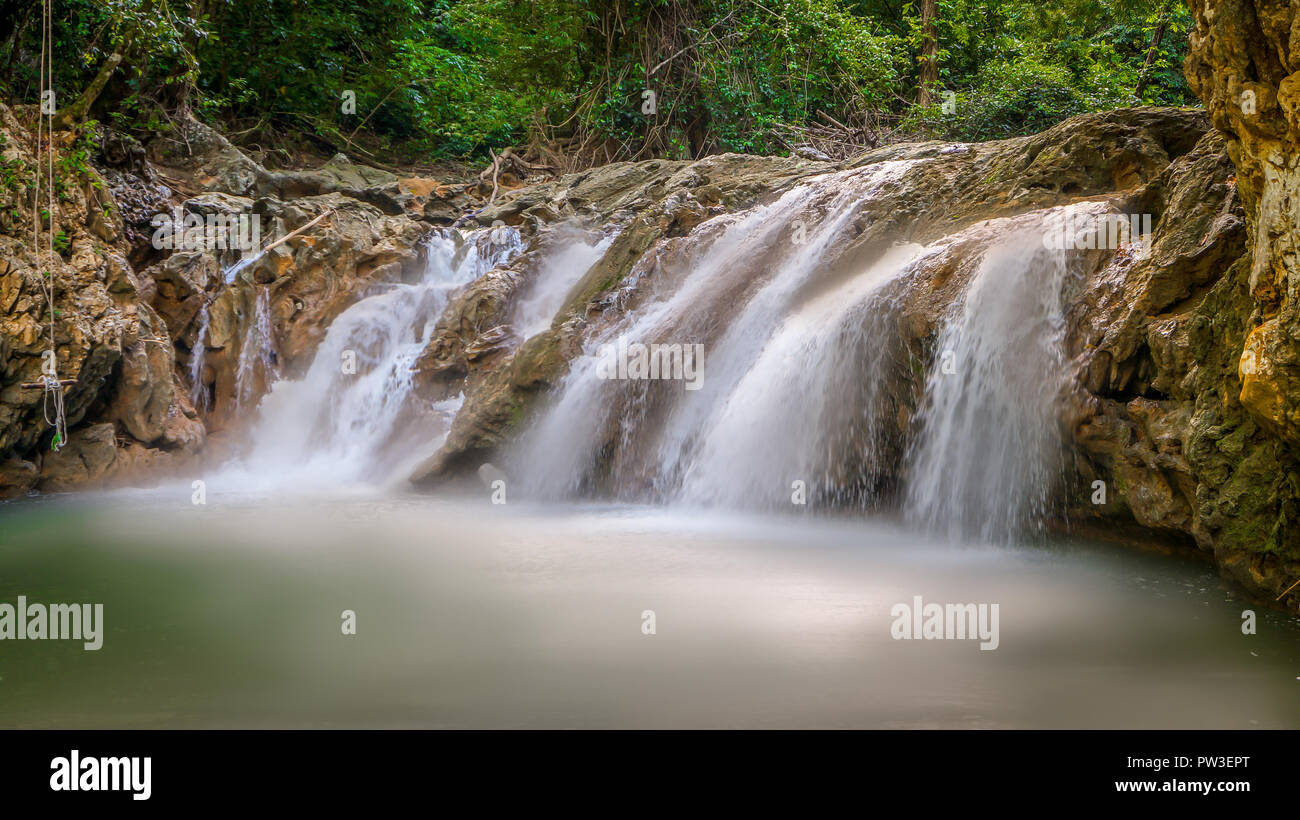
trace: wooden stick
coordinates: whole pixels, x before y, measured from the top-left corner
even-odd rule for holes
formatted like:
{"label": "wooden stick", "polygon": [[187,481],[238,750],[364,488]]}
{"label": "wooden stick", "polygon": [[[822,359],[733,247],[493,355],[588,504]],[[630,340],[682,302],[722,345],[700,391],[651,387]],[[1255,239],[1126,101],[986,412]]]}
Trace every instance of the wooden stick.
{"label": "wooden stick", "polygon": [[155,172],[160,179],[170,187],[188,196],[194,196],[198,195],[199,191],[190,187],[181,181],[155,170]]}
{"label": "wooden stick", "polygon": [[324,212],[306,224],[264,247],[259,253],[265,253],[283,243],[307,230],[328,216],[335,212],[331,209]]}
{"label": "wooden stick", "polygon": [[1274,601],[1280,601],[1284,597],[1292,590],[1296,588],[1296,586],[1300,586],[1300,579],[1299,579],[1289,587],[1280,595]]}
{"label": "wooden stick", "polygon": [[824,111],[819,109],[817,113],[820,116],[828,122],[837,126],[845,131],[851,132],[853,130],[828,114]]}
{"label": "wooden stick", "polygon": [[504,151],[501,156],[497,156],[489,147],[489,153],[493,158],[493,162],[491,167],[492,173],[492,191],[488,201],[489,205],[493,204],[498,191],[498,177],[501,161],[509,151],[509,147]]}
{"label": "wooden stick", "polygon": [[[19,387],[26,389],[37,389],[46,387],[46,382],[42,381],[40,382],[22,383]],[[66,379],[58,381],[58,383],[66,388],[66,387],[77,383],[77,379]]]}

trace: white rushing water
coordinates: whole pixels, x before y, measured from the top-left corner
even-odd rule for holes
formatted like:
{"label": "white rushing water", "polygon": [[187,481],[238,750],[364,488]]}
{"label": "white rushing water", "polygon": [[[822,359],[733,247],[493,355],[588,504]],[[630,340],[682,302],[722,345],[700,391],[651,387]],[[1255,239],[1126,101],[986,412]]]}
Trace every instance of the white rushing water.
{"label": "white rushing water", "polygon": [[525,339],[547,330],[573,288],[603,255],[617,235],[613,233],[603,237],[580,234],[575,232],[564,231],[554,252],[547,254],[540,264],[540,268],[523,288],[512,312],[512,322],[518,334]]}
{"label": "white rushing water", "polygon": [[[902,273],[919,248],[908,246],[891,250],[881,259],[802,305],[797,303],[801,290],[825,270],[828,247],[842,236],[859,205],[886,184],[896,182],[914,162],[898,161],[872,166],[846,187],[825,207],[826,216],[816,221],[809,235],[807,222],[797,216],[791,220],[803,234],[767,284],[752,299],[709,352],[703,389],[687,396],[674,407],[661,436],[657,458],[661,491],[680,484],[677,496],[685,501],[743,504],[747,498],[768,501],[788,496],[791,479],[809,480],[809,458],[820,445],[801,435],[836,393],[831,383],[843,374],[834,372],[846,340],[835,338],[852,310]],[[797,208],[800,197],[789,204]]]}
{"label": "white rushing water", "polygon": [[235,391],[237,407],[241,408],[247,406],[257,394],[259,381],[263,384],[272,383],[278,378],[278,355],[274,329],[271,315],[269,289],[265,286],[256,286],[252,317],[246,324],[245,334],[240,342],[235,377]]}
{"label": "white rushing water", "polygon": [[[311,486],[386,482],[435,448],[460,403],[459,397],[430,405],[414,400],[412,364],[427,345],[438,318],[453,291],[513,257],[522,247],[518,232],[512,228],[469,233],[462,246],[449,234],[437,234],[428,241],[425,274],[418,284],[387,283],[343,312],[332,324],[302,379],[278,381],[263,400],[253,432],[249,456],[238,468],[247,472],[252,482]],[[249,333],[255,332],[260,323],[251,323]]]}
{"label": "white rushing water", "polygon": [[[989,222],[927,245],[878,243],[866,252],[845,252],[865,224],[866,209],[901,184],[917,161],[892,161],[809,179],[768,203],[710,220],[665,253],[646,254],[627,275],[618,298],[629,307],[584,340],[584,349],[502,460],[511,483],[527,497],[572,499],[607,493],[630,500],[787,511],[799,493],[810,503],[875,509],[886,491],[899,499],[908,521],[946,537],[1006,540],[1031,528],[1048,513],[1063,468],[1054,406],[1065,370],[1062,350],[1065,259],[1041,244],[1043,214]],[[428,273],[418,284],[391,284],[345,311],[333,324],[302,379],[277,383],[262,403],[246,467],[255,473],[311,483],[393,483],[440,446],[461,399],[433,404],[412,400],[412,363],[426,345],[451,292],[522,251],[519,234],[473,233],[462,253],[449,234],[430,240]],[[562,225],[532,260],[509,319],[523,339],[550,328],[574,288],[616,238]],[[933,259],[970,259],[980,260],[938,330],[930,369],[918,379],[919,359],[899,341],[903,294]],[[622,344],[704,346],[704,375],[693,390],[679,380],[610,379],[601,366],[601,351]],[[274,364],[263,288],[239,354],[239,383]],[[340,363],[352,355],[355,373]]]}
{"label": "white rushing water", "polygon": [[[737,387],[758,361],[778,325],[798,301],[802,291],[826,272],[825,253],[843,236],[859,205],[882,187],[897,182],[912,162],[886,162],[864,169],[836,173],[793,188],[775,201],[736,216],[720,217],[704,225],[681,276],[664,270],[634,271],[633,286],[639,286],[638,273],[646,278],[653,296],[603,334],[587,341],[583,355],[574,361],[553,403],[510,456],[510,471],[528,491],[547,496],[568,496],[580,492],[600,470],[611,470],[628,494],[679,495],[683,475],[690,470],[699,447],[713,435],[727,436],[734,428],[720,422]],[[602,379],[599,352],[603,344],[707,344],[706,374],[698,390],[685,390],[683,385]],[[612,464],[606,459],[609,431],[627,459]],[[888,274],[863,272],[864,281]],[[719,324],[726,328],[719,339],[712,336]],[[764,400],[774,400],[779,390],[770,390]]]}
{"label": "white rushing water", "polygon": [[1063,254],[1043,249],[1040,232],[1027,231],[994,247],[985,255],[962,301],[946,320],[937,343],[937,366],[930,371],[920,420],[921,430],[910,456],[910,479],[905,510],[910,521],[957,538],[976,534],[983,540],[1006,540],[1026,525],[1042,520],[1055,494],[1063,465],[1055,404],[1065,377],[1062,289],[1066,268]]}
{"label": "white rushing water", "polygon": [[235,262],[226,267],[223,271],[223,280],[225,284],[229,285],[234,283],[239,274],[248,269],[264,255],[264,252],[260,250],[256,252],[246,252]]}
{"label": "white rushing water", "polygon": [[[1067,266],[1063,253],[1042,247],[1043,224],[1052,211],[992,221],[926,246],[898,245],[862,262],[838,258],[840,241],[870,201],[905,174],[912,162],[889,162],[811,180],[767,205],[704,225],[680,274],[654,267],[633,271],[632,284],[650,295],[605,331],[590,338],[549,403],[509,454],[508,472],[528,493],[541,498],[580,498],[604,491],[628,500],[672,500],[680,504],[789,510],[794,495],[871,510],[888,482],[901,480],[904,515],[915,524],[952,538],[1012,539],[1039,525],[1048,513],[1064,469],[1055,403],[1065,379],[1063,295]],[[911,380],[909,353],[898,350],[899,292],[923,261],[942,253],[950,259],[983,256],[950,313],[942,320],[918,409],[905,433],[891,428],[903,407],[885,388]],[[695,391],[674,383],[607,379],[598,354],[606,345],[637,343],[705,344],[704,377]]]}
{"label": "white rushing water", "polygon": [[203,373],[209,336],[210,318],[209,306],[206,301],[201,307],[198,317],[198,327],[196,332],[195,341],[190,357],[189,370],[191,390],[190,395],[191,401],[195,409],[201,413],[205,412],[209,405],[209,395],[206,385],[203,381]]}
{"label": "white rushing water", "polygon": [[[853,400],[842,387],[850,383],[859,390],[874,391],[882,377],[877,356],[871,359],[868,367],[854,367],[864,324],[875,329],[862,309],[870,304],[886,307],[873,301],[884,286],[904,275],[923,249],[916,245],[900,245],[841,286],[822,293],[789,313],[771,330],[756,359],[713,412],[700,436],[702,444],[688,465],[679,498],[687,501],[741,506],[757,503],[770,507],[789,502],[795,482],[826,490],[838,432],[847,421],[842,414]],[[677,453],[682,450],[675,439],[669,444]]]}
{"label": "white rushing water", "polygon": [[[278,375],[276,348],[267,288],[249,282],[249,286],[256,289],[253,316],[239,345],[236,373],[235,395],[237,407],[244,407],[256,391],[258,378],[271,383]],[[202,414],[211,408],[209,389],[202,379],[207,358],[211,320],[210,301],[206,297],[199,310],[194,345],[190,355],[189,368],[191,404]],[[220,278],[228,286],[233,284],[240,273],[254,263],[262,255],[247,253],[223,268]]]}

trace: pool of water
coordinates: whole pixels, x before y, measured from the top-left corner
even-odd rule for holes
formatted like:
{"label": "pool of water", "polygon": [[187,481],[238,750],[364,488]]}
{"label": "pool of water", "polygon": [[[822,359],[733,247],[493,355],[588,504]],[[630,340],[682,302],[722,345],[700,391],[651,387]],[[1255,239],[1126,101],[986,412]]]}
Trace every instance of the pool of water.
{"label": "pool of water", "polygon": [[[936,543],[892,522],[798,517],[756,517],[650,507],[493,505],[484,500],[362,492],[268,497],[210,490],[206,505],[194,505],[185,487],[25,500],[0,505],[0,602],[103,603],[104,647],[88,652],[76,641],[0,641],[0,726],[13,728],[190,727],[620,727],[1300,728],[1300,622],[1239,599],[1206,565],[1073,540],[1019,547]],[[978,640],[896,640],[892,609],[917,597],[926,602],[998,604],[998,648],[981,651]],[[1243,609],[1257,614],[1256,635],[1242,634]],[[356,635],[343,635],[343,611],[355,612]]]}

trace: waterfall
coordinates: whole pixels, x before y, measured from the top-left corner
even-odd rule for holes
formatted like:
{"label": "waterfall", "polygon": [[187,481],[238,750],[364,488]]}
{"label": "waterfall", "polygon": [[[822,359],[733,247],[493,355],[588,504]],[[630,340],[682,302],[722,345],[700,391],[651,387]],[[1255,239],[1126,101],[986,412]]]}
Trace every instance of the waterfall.
{"label": "waterfall", "polygon": [[257,392],[258,379],[264,384],[272,383],[278,375],[278,358],[269,300],[269,289],[264,286],[256,287],[253,312],[240,344],[236,370],[235,394],[237,407],[243,408]]}
{"label": "waterfall", "polygon": [[[718,503],[731,506],[787,507],[797,482],[816,492],[837,495],[835,467],[839,458],[855,441],[852,419],[855,410],[871,415],[884,374],[886,346],[879,343],[887,331],[880,320],[888,318],[888,300],[881,295],[886,285],[907,274],[924,249],[916,245],[902,245],[890,250],[884,257],[842,286],[831,289],[795,309],[772,330],[756,360],[740,378],[700,434],[702,445],[689,463],[677,498],[694,503]],[[877,453],[865,452],[861,455],[874,467]],[[858,440],[868,450],[871,442]]]}
{"label": "waterfall", "polygon": [[[727,401],[760,356],[776,325],[811,287],[834,272],[826,260],[861,204],[882,188],[897,183],[913,161],[894,161],[816,178],[742,214],[719,217],[703,225],[679,269],[659,267],[656,260],[647,260],[630,274],[628,288],[647,288],[644,303],[602,334],[589,340],[557,391],[557,397],[508,456],[509,471],[529,493],[564,497],[583,493],[605,473],[619,495],[669,497],[676,495],[701,443],[702,429],[727,436],[731,427],[720,428],[714,419],[726,411]],[[599,349],[622,343],[706,344],[707,353],[701,390],[691,391],[676,383],[602,379]]]}
{"label": "waterfall", "polygon": [[1002,540],[1043,519],[1054,496],[1063,466],[1055,403],[1064,380],[1062,287],[1066,269],[1064,254],[1043,249],[1042,232],[1025,231],[988,250],[962,300],[945,321],[936,346],[936,362],[928,377],[918,436],[909,455],[910,475],[905,510],[910,521],[954,538],[976,536],[986,540]]}
{"label": "waterfall", "polygon": [[[768,436],[742,443],[741,438],[754,435],[764,422],[782,426],[783,437],[803,426],[808,409],[803,400],[824,401],[826,384],[810,387],[818,392],[779,396],[786,410],[768,404],[774,415],[743,417],[753,407],[754,391],[763,392],[765,376],[780,385],[787,376],[798,378],[812,375],[806,364],[823,358],[809,347],[830,342],[812,338],[820,333],[832,333],[854,308],[902,272],[911,250],[890,249],[882,260],[799,306],[800,291],[828,269],[832,244],[842,237],[858,206],[888,183],[895,183],[915,162],[900,161],[883,163],[825,186],[832,191],[849,182],[825,207],[826,215],[813,223],[811,235],[804,219],[793,219],[806,233],[781,263],[776,274],[760,289],[709,352],[703,388],[675,405],[658,444],[658,489],[689,501],[741,501],[744,496],[767,499],[791,481],[762,480],[762,489],[753,485],[754,473],[731,472],[733,467],[745,469],[741,460],[730,461],[727,455],[767,448],[776,441]],[[806,469],[787,462],[779,469],[802,476]],[[789,204],[796,207],[804,201],[796,195]]]}
{"label": "waterfall", "polygon": [[427,241],[425,274],[417,284],[389,283],[352,305],[334,320],[302,379],[277,381],[261,403],[244,469],[262,483],[311,485],[382,481],[405,472],[403,468],[438,444],[437,430],[443,434],[460,404],[459,397],[431,404],[414,399],[412,365],[430,339],[437,319],[453,291],[518,254],[522,247],[517,229],[474,231],[461,244],[451,232],[436,233]]}
{"label": "waterfall", "polygon": [[200,309],[195,340],[190,357],[190,368],[191,402],[196,411],[203,413],[208,409],[209,399],[207,387],[202,381],[202,375],[206,357],[207,344],[209,336],[210,315],[208,303],[205,299]]}
{"label": "waterfall", "polygon": [[[1057,496],[1063,467],[1057,403],[1067,371],[1063,350],[1067,256],[1044,246],[1047,223],[1074,209],[1104,210],[1095,202],[995,219],[953,231],[928,243],[891,242],[897,230],[868,231],[906,191],[907,175],[925,160],[893,160],[811,178],[745,211],[717,216],[639,258],[604,302],[621,308],[593,318],[567,371],[500,456],[505,474],[524,498],[583,498],[601,495],[630,500],[791,511],[794,505],[872,510],[897,504],[912,525],[953,537],[1010,538],[1042,521]],[[426,276],[417,284],[385,284],[336,318],[302,379],[277,381],[262,402],[245,466],[253,474],[306,483],[385,483],[405,474],[444,442],[463,397],[436,403],[414,400],[412,368],[455,290],[524,250],[517,230],[478,230],[462,244],[451,233],[437,233],[428,243]],[[529,273],[510,306],[509,322],[524,339],[551,327],[576,286],[610,248],[617,230],[598,233],[557,225],[530,250]],[[692,384],[678,374],[638,378],[626,366],[611,378],[610,351],[703,350],[701,378]],[[239,357],[239,386],[260,370],[274,375],[265,287]]]}
{"label": "waterfall", "polygon": [[[641,294],[623,316],[590,337],[546,405],[506,454],[507,472],[528,495],[553,498],[600,496],[739,508],[793,509],[793,504],[816,503],[870,510],[889,500],[916,526],[955,537],[1012,538],[1036,527],[1051,510],[1064,469],[1057,403],[1067,372],[1063,349],[1067,256],[1044,247],[1044,231],[1073,209],[1100,213],[1103,204],[1089,203],[982,222],[923,246],[902,243],[865,257],[845,254],[843,240],[866,204],[893,193],[913,162],[895,161],[809,180],[770,203],[702,224],[675,268],[651,253],[629,274],[626,289]],[[696,391],[668,381],[609,378],[601,357],[614,347],[671,342],[705,345],[704,376]],[[963,270],[948,311],[938,315],[934,335],[909,349],[901,340],[909,312],[933,297],[934,270]],[[928,371],[924,350],[934,346]]]}
{"label": "waterfall", "polygon": [[554,252],[544,255],[539,269],[526,285],[512,312],[512,323],[521,337],[526,339],[549,328],[555,315],[562,307],[569,293],[582,277],[604,254],[617,235],[615,231],[603,237],[590,237],[562,229]]}
{"label": "waterfall", "polygon": [[223,280],[226,285],[230,285],[234,283],[239,274],[250,267],[260,259],[265,253],[260,250],[256,252],[244,252],[237,261],[226,267],[223,271]]}
{"label": "waterfall", "polygon": [[[255,388],[252,381],[257,365],[263,366],[263,375],[269,380],[275,377],[274,337],[268,302],[264,297],[266,288],[262,288],[255,303],[255,314],[241,343],[237,369],[236,399],[238,406],[243,406]],[[197,412],[204,413],[209,409],[210,398],[207,386],[202,381],[203,368],[206,362],[211,320],[210,299],[205,292],[200,292],[203,299],[199,312],[194,344],[190,354],[189,370],[191,403]],[[241,255],[236,261],[223,267],[220,279],[227,286],[232,285],[239,273],[261,257],[261,253]]]}

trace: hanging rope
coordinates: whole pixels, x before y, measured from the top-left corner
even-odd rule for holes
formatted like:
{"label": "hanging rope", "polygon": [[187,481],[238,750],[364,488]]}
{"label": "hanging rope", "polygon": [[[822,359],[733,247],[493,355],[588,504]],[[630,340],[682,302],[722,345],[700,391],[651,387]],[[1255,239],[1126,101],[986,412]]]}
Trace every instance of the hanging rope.
{"label": "hanging rope", "polygon": [[[54,183],[53,104],[47,105],[46,93],[53,90],[52,71],[52,23],[51,0],[43,0],[40,75],[40,107],[37,118],[35,192],[33,207],[34,245],[39,266],[43,250],[45,257],[44,284],[49,315],[49,348],[42,364],[43,414],[46,422],[54,431],[51,447],[54,451],[60,450],[67,442],[66,417],[64,402],[65,384],[58,377],[57,348],[55,338],[55,266],[54,233],[56,222],[56,208]],[[42,223],[41,207],[42,171],[46,174],[45,184],[49,225],[43,245],[40,232]],[[42,169],[40,159],[43,137],[48,143],[46,168]]]}

